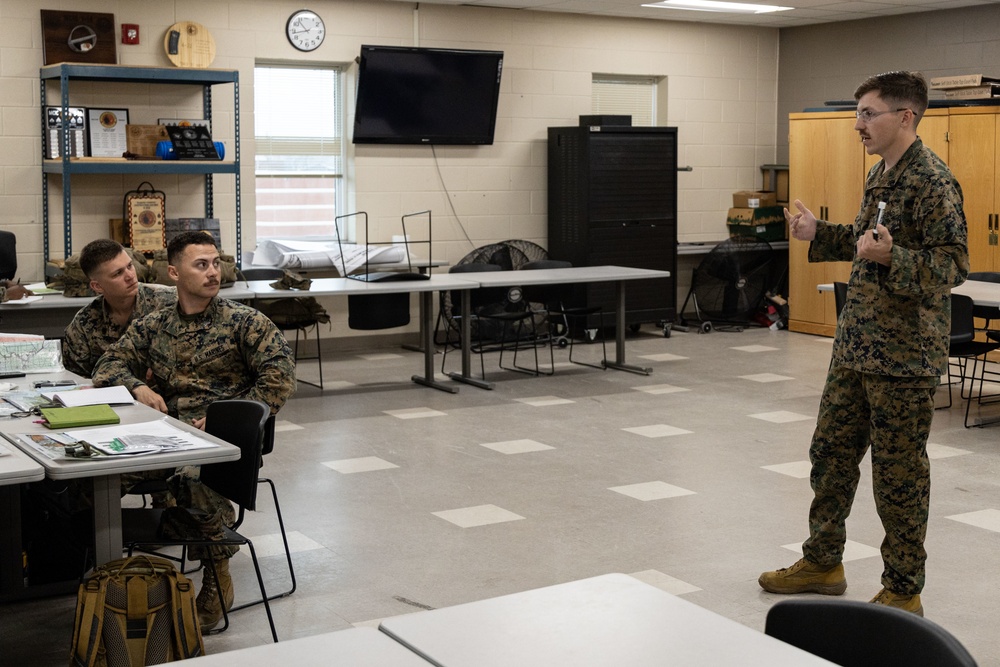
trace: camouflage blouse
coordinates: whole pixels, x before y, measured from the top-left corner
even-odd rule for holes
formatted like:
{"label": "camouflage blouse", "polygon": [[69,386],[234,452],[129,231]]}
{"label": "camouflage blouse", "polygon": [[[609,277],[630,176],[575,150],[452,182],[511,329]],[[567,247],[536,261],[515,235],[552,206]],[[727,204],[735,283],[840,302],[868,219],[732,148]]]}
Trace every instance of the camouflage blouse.
{"label": "camouflage blouse", "polygon": [[169,414],[187,422],[204,417],[208,405],[215,400],[242,398],[262,400],[276,413],[295,390],[295,366],[291,350],[283,335],[268,318],[255,309],[226,299],[215,297],[205,311],[193,316],[182,315],[177,308],[162,309],[134,322],[118,342],[111,346],[97,364],[93,376],[95,386],[122,385],[131,390],[144,384],[145,368],[151,369],[155,385],[167,405]]}
{"label": "camouflage blouse", "polygon": [[[899,377],[940,376],[946,369],[950,327],[950,290],[964,282],[970,269],[967,245],[967,232],[961,188],[943,161],[917,139],[888,173],[881,160],[868,173],[862,205],[853,226],[819,222],[816,236],[809,247],[809,261],[852,261],[852,267],[846,303],[838,321],[831,363],[867,373]],[[861,235],[875,226],[880,201],[886,201],[882,222],[892,236],[891,267],[855,257],[855,244]]]}

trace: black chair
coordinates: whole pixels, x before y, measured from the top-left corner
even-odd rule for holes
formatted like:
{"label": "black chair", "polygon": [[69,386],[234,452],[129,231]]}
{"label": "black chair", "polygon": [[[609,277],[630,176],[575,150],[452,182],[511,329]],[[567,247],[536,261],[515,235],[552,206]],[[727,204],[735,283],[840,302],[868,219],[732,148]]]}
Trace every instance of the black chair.
{"label": "black chair", "polygon": [[[442,373],[444,373],[448,350],[452,347],[461,347],[461,317],[459,292],[454,291],[441,292],[439,311],[435,334],[435,341],[439,341],[438,332],[444,330],[442,364]],[[470,302],[470,332],[475,341],[474,350],[480,357],[482,377],[485,381],[485,366],[483,358],[483,334],[477,314],[484,308],[491,306],[504,298],[506,288],[481,288],[468,291]],[[502,271],[502,267],[498,265],[478,262],[450,266],[449,273],[469,273]]]}
{"label": "black chair", "polygon": [[[270,479],[261,479],[258,475],[265,449],[273,448],[273,442],[264,447],[269,437],[273,437],[273,426],[269,426],[271,408],[261,401],[241,399],[215,401],[209,406],[206,422],[206,432],[239,447],[242,453],[239,460],[202,466],[200,478],[204,484],[234,503],[239,509],[234,527],[224,529],[223,540],[163,537],[160,530],[163,509],[127,508],[122,511],[123,541],[130,555],[136,549],[147,550],[151,548],[232,545],[245,545],[249,548],[262,598],[233,608],[232,611],[260,604],[264,605],[273,640],[278,641],[269,601],[289,595],[297,588],[287,539],[274,484]],[[276,595],[267,594],[256,552],[250,539],[237,532],[245,517],[246,510],[255,511],[258,484],[265,482],[270,484],[292,582],[292,589]],[[229,612],[223,607],[224,625],[214,632],[221,632],[229,628]],[[215,564],[208,559],[211,568]]]}
{"label": "black chair", "polygon": [[834,282],[833,284],[835,299],[835,306],[838,319],[846,302],[848,284],[843,282]]}
{"label": "black chair", "polygon": [[955,637],[936,623],[909,612],[879,604],[848,600],[814,599],[790,599],[778,602],[768,611],[765,627],[766,634],[844,667],[894,666],[925,667],[976,667],[976,661]]}
{"label": "black chair", "polygon": [[[974,306],[972,297],[951,293],[951,326],[949,346],[949,360],[947,372],[948,402],[944,407],[949,409],[952,405],[952,358],[959,372],[960,397],[967,402],[964,423],[968,429],[971,405],[974,398],[980,406],[994,401],[984,401],[982,395],[985,378],[987,361],[984,356],[1000,347],[1000,341],[980,341],[974,340],[976,332],[974,324]],[[972,371],[968,372],[968,361],[972,360]],[[979,382],[979,391],[975,392],[977,377]],[[968,391],[965,385],[966,379],[970,381]],[[983,365],[980,369],[980,358]]]}
{"label": "black chair", "polygon": [[0,280],[13,280],[17,271],[16,236],[11,232],[7,231],[0,231]]}
{"label": "black chair", "polygon": [[[984,325],[979,331],[984,331],[991,340],[1000,340],[1000,330],[991,328],[992,320],[1000,320],[1000,308],[993,306],[988,306],[974,305],[973,310],[974,317],[985,320]],[[968,280],[973,280],[985,282],[1000,283],[1000,272],[972,272],[968,274]]]}
{"label": "black chair", "polygon": [[[294,357],[297,367],[300,360],[318,360],[319,383],[303,380],[296,375],[297,381],[323,390],[323,371],[319,327],[320,321],[315,314],[299,297],[294,298],[270,299],[257,299],[255,303],[257,308],[269,317],[282,332],[295,330]],[[275,268],[250,268],[241,270],[244,280],[278,280],[284,276],[284,270]],[[298,348],[300,332],[304,339],[308,339],[310,329],[314,330],[316,341],[316,356],[300,357]]]}
{"label": "black chair", "polygon": [[[501,369],[536,375],[552,375],[554,371],[554,356],[549,345],[551,337],[543,326],[547,319],[548,315],[541,303],[537,309],[526,299],[523,287],[517,285],[502,288],[503,298],[492,306],[483,307],[478,314],[479,321],[492,324],[493,338],[500,353],[498,364]],[[539,344],[549,346],[550,356],[550,370],[544,373],[539,366],[538,351]],[[534,356],[534,369],[518,365],[517,361],[518,353],[525,348],[530,348]],[[504,366],[503,361],[504,352],[509,349],[513,350],[512,366]],[[499,341],[495,334],[499,329]]]}
{"label": "black chair", "polygon": [[[569,348],[569,361],[576,364],[606,370],[607,357],[604,327],[604,309],[600,306],[573,306],[576,290],[570,285],[524,285],[525,299],[532,303],[542,303],[548,315],[550,325],[554,318],[560,318],[566,335],[552,337],[551,342],[562,345],[567,341]],[[574,340],[571,322],[582,323],[585,336],[588,320],[596,315],[598,326],[596,332],[600,337],[603,355],[602,364],[594,364],[573,360]],[[570,268],[573,264],[567,261],[546,259],[529,262],[522,266],[520,270],[535,270],[565,268]]]}

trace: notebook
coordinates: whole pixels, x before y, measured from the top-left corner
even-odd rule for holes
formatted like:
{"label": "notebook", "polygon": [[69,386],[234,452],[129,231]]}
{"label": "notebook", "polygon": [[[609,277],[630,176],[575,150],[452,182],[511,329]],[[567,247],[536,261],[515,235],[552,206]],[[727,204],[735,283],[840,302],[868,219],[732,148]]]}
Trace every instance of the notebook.
{"label": "notebook", "polygon": [[120,417],[106,404],[75,407],[53,408],[41,408],[41,414],[47,421],[46,426],[51,429],[59,429],[107,424],[120,424]]}
{"label": "notebook", "polygon": [[121,404],[134,404],[134,399],[128,389],[123,386],[117,385],[101,388],[85,388],[70,390],[65,390],[42,394],[66,407],[73,407],[106,404],[110,405]]}

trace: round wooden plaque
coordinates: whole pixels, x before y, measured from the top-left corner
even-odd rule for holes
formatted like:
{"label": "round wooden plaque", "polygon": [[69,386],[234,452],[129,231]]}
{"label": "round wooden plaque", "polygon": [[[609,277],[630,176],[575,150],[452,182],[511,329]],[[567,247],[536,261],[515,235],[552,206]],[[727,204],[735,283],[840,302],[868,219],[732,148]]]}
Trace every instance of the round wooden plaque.
{"label": "round wooden plaque", "polygon": [[167,56],[174,65],[179,67],[208,68],[214,60],[216,53],[216,45],[214,39],[205,27],[199,23],[188,21],[183,21],[175,24],[168,29],[164,38],[164,46]]}

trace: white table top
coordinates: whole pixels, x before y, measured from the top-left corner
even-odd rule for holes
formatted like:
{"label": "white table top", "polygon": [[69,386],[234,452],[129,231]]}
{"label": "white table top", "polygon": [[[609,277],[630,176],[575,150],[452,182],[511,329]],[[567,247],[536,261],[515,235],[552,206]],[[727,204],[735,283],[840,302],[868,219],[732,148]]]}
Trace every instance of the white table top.
{"label": "white table top", "polygon": [[[25,304],[20,304],[7,302],[0,305],[0,310],[14,311],[28,309],[32,310],[45,309],[70,309],[77,310],[89,304],[96,297],[67,297],[60,293],[42,295],[42,299]],[[254,294],[246,286],[244,282],[238,281],[234,286],[220,289],[219,296],[224,298],[240,300],[253,298]]]}
{"label": "white table top", "polygon": [[6,440],[0,439],[0,485],[17,484],[40,481],[44,478],[45,471],[43,467]]}
{"label": "white table top", "polygon": [[271,287],[271,281],[249,281],[246,287],[258,298],[290,298],[304,296],[363,295],[408,292],[422,292],[458,289],[471,289],[479,286],[478,278],[469,278],[465,273],[462,278],[449,274],[435,274],[421,280],[394,280],[375,282],[369,282],[345,278],[325,278],[313,279],[309,290],[278,290]]}
{"label": "white table top", "polygon": [[669,271],[609,265],[529,270],[478,272],[471,274],[460,274],[471,280],[476,280],[482,287],[519,285],[589,283],[671,277]]}
{"label": "white table top", "polygon": [[990,307],[1000,307],[1000,283],[972,280],[968,280],[960,286],[951,289],[953,294],[961,294],[971,297],[976,305]]}
{"label": "white table top", "polygon": [[[218,447],[189,450],[139,456],[103,457],[92,459],[50,459],[26,447],[18,447],[4,438],[3,442],[19,449],[44,468],[47,477],[58,480],[131,472],[235,460],[240,458],[239,448],[194,428],[144,405],[137,403],[133,405],[117,405],[111,407],[119,415],[122,424],[134,424],[167,418],[172,426],[189,431],[215,443]],[[3,420],[0,424],[0,432],[13,434],[32,433],[50,433],[51,430],[29,418]],[[70,433],[78,429],[64,429]]]}
{"label": "white table top", "polygon": [[441,667],[524,667],[566,665],[577,667],[618,665],[634,667],[730,665],[772,667],[803,667],[833,664],[818,657],[626,575],[612,574],[445,608],[384,619],[379,629]]}
{"label": "white table top", "polygon": [[184,663],[193,667],[231,667],[235,665],[242,667],[271,667],[278,665],[301,667],[327,667],[333,665],[344,667],[428,667],[429,663],[374,628],[360,627],[257,646],[191,659]]}

